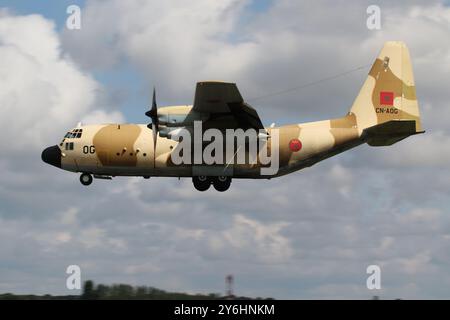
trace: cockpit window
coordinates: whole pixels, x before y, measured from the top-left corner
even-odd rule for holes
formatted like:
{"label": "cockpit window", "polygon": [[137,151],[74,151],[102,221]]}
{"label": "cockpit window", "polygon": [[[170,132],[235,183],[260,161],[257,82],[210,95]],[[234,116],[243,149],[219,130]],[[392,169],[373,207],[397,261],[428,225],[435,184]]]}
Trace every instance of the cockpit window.
{"label": "cockpit window", "polygon": [[75,138],[81,138],[83,129],[75,129],[69,132],[68,131],[64,138],[74,139]]}

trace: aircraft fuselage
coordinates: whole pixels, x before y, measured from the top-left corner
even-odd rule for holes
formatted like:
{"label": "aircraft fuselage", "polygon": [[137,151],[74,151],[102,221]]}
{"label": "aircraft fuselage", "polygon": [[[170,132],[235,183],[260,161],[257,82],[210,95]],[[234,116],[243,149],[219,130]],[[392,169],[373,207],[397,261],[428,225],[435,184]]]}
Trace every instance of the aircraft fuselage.
{"label": "aircraft fuselage", "polygon": [[[60,162],[55,160],[53,164],[64,170],[75,172],[83,172],[101,176],[137,176],[190,177],[198,175],[223,175],[235,178],[272,178],[292,172],[313,164],[318,156],[325,157],[329,154],[333,155],[341,146],[343,152],[345,146],[351,144],[359,145],[360,135],[350,115],[336,120],[328,120],[270,128],[265,128],[270,135],[274,130],[278,130],[279,155],[279,167],[273,175],[261,175],[260,170],[261,164],[235,164],[224,163],[212,165],[198,164],[187,164],[175,165],[171,160],[171,154],[177,146],[178,142],[174,140],[157,136],[156,149],[154,149],[153,132],[144,124],[111,124],[82,126],[72,130],[73,134],[65,137],[59,146],[54,146],[49,148],[59,148],[61,152]],[[43,158],[46,163],[46,155],[51,151],[44,151]],[[272,144],[268,143],[267,148]]]}

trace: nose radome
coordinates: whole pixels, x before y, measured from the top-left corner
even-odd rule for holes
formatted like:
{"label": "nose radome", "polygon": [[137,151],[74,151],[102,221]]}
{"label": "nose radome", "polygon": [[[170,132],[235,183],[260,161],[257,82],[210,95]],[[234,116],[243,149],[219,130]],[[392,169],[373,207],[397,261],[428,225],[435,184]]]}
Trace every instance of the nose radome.
{"label": "nose radome", "polygon": [[60,148],[56,145],[54,145],[43,150],[41,157],[43,161],[47,163],[56,167],[61,168],[61,153]]}

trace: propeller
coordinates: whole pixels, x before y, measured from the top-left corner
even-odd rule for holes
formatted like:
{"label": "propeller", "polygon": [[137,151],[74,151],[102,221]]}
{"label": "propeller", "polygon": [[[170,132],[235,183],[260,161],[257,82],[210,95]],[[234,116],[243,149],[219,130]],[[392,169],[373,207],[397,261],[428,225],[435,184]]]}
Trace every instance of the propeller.
{"label": "propeller", "polygon": [[152,123],[147,125],[148,129],[152,129],[153,134],[154,150],[156,150],[156,143],[159,127],[158,115],[157,108],[156,97],[155,88],[153,88],[153,92],[152,103],[151,109],[144,114],[152,119]]}

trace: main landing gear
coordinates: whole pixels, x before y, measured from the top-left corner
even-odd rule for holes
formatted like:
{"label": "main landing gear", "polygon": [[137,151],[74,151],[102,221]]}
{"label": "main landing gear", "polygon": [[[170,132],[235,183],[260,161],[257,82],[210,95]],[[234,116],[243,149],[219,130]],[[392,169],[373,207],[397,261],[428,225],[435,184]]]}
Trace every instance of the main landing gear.
{"label": "main landing gear", "polygon": [[192,179],[195,188],[200,191],[205,191],[209,189],[211,185],[212,184],[217,191],[222,192],[223,192],[229,189],[231,182],[231,177],[223,176],[212,177],[202,176],[194,176]]}
{"label": "main landing gear", "polygon": [[[217,176],[213,177],[205,176],[193,176],[192,179],[195,188],[200,191],[205,191],[209,189],[212,184],[216,190],[220,192],[224,192],[224,191],[228,190],[231,184],[231,177],[223,176]],[[80,177],[80,182],[85,186],[90,185],[93,181],[93,176],[88,173],[82,173]],[[111,179],[111,177],[95,176],[97,178],[107,178]]]}
{"label": "main landing gear", "polygon": [[92,175],[87,173],[82,173],[84,174],[81,174],[80,178],[80,182],[85,186],[87,186],[91,184],[93,180],[93,179]]}

